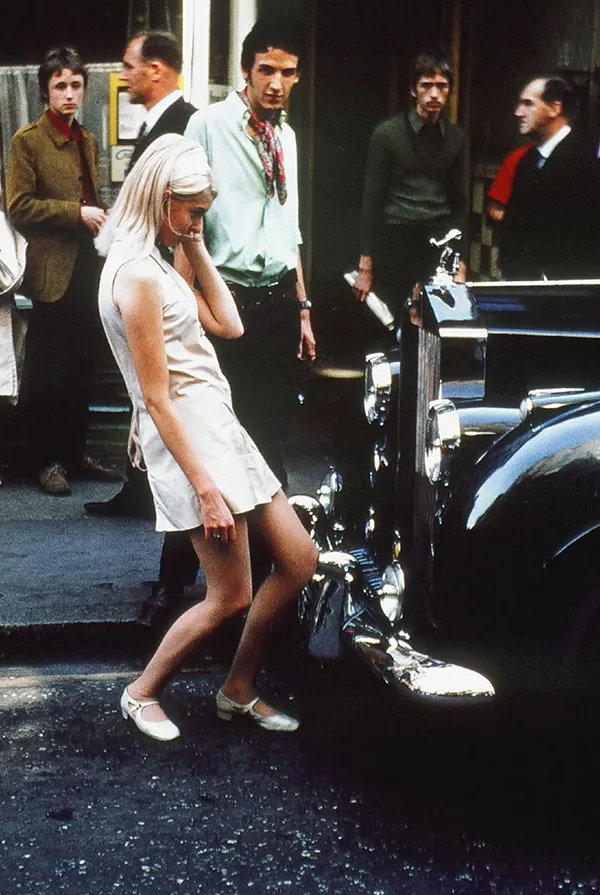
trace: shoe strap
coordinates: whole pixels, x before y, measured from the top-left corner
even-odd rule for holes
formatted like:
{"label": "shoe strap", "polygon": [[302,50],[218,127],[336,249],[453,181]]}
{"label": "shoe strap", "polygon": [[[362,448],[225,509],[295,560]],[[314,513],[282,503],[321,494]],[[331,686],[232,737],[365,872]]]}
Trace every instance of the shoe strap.
{"label": "shoe strap", "polygon": [[140,701],[133,698],[127,693],[128,706],[131,707],[131,712],[141,711],[145,708],[150,706],[159,704],[157,700]]}
{"label": "shoe strap", "polygon": [[255,705],[262,698],[259,696],[256,697],[248,703],[244,704],[236,702],[225,695],[222,691],[219,691],[222,698],[232,706],[238,709],[252,710]]}

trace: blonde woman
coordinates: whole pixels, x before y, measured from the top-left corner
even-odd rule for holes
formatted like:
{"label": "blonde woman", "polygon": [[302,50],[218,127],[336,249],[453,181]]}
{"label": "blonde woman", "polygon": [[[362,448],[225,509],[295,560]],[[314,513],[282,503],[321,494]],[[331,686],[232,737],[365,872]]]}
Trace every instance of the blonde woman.
{"label": "blonde woman", "polygon": [[[239,338],[242,327],[235,303],[208,255],[202,239],[203,217],[216,194],[203,148],[176,134],[158,138],[142,155],[127,178],[107,222],[95,243],[100,254],[106,256],[100,287],[100,311],[107,337],[125,380],[134,408],[133,440],[138,464],[143,456],[156,509],[157,531],[188,531],[207,578],[206,599],[183,614],[167,632],[142,674],[126,687],[121,699],[122,714],[148,735],[159,740],[172,740],[180,734],[157,702],[162,687],[192,649],[229,618],[250,608],[235,658],[216,700],[218,716],[226,721],[243,714],[268,730],[295,731],[299,722],[267,706],[255,691],[255,679],[273,621],[312,575],[318,555],[283,493],[280,484],[233,413],[229,388],[205,331],[223,338]],[[252,589],[247,532],[247,515],[253,513],[272,552],[275,568],[251,602]],[[166,249],[175,251],[175,268],[163,258]]]}

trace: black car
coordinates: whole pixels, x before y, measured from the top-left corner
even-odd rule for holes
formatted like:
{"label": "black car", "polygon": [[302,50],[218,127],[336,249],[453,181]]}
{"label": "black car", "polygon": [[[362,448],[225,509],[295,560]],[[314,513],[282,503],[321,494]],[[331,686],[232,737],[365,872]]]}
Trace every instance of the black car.
{"label": "black car", "polygon": [[296,496],[292,500],[322,553],[317,575],[301,597],[300,614],[312,653],[321,659],[339,657],[347,647],[358,652],[388,682],[422,696],[437,699],[490,698],[495,692],[533,685],[551,690],[584,682],[585,657],[595,670],[600,649],[600,281],[454,283],[441,269],[409,302],[392,348],[367,355],[364,373],[365,437],[361,438],[362,470],[354,463],[331,469],[317,496]]}

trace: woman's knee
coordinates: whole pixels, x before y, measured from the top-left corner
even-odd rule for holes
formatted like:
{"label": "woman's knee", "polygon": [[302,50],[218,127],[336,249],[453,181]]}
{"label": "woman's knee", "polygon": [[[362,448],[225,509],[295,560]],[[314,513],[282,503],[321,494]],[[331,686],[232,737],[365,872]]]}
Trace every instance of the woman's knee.
{"label": "woman's knee", "polygon": [[319,554],[313,543],[307,537],[307,541],[296,551],[291,559],[285,564],[285,568],[282,570],[288,579],[292,588],[296,590],[300,590],[304,586],[311,580],[316,568]]}
{"label": "woman's knee", "polygon": [[225,589],[221,587],[213,588],[209,586],[207,591],[206,604],[208,608],[218,622],[227,620],[243,614],[248,610],[251,604],[252,596],[250,588]]}

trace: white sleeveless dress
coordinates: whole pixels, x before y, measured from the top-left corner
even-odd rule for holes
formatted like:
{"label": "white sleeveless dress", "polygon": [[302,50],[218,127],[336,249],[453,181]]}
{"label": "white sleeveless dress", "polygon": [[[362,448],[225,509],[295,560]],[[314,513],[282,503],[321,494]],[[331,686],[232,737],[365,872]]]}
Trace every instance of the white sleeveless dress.
{"label": "white sleeveless dress", "polygon": [[[189,440],[234,515],[246,513],[258,505],[268,503],[281,485],[234,414],[229,386],[219,366],[214,349],[199,323],[195,296],[183,279],[154,249],[148,257],[148,272],[155,271],[153,278],[162,303],[164,343],[169,373],[170,394]],[[121,316],[113,301],[113,283],[119,268],[129,260],[122,245],[116,240],[107,257],[100,280],[99,299],[100,314],[109,343],[122,374],[133,405],[134,427],[137,431],[156,511],[156,530],[161,531],[190,530],[202,525],[202,515],[196,494],[177,462],[166,448],[145,406],[127,341]]]}

